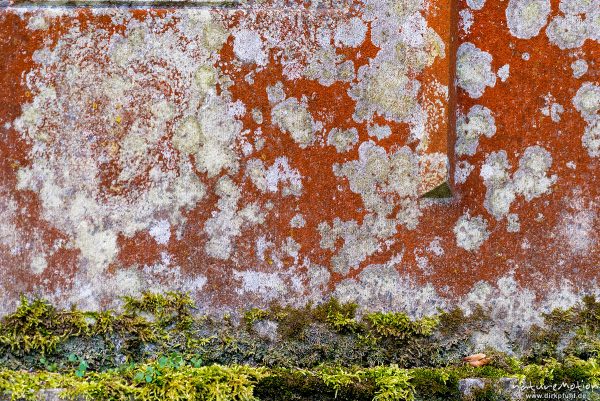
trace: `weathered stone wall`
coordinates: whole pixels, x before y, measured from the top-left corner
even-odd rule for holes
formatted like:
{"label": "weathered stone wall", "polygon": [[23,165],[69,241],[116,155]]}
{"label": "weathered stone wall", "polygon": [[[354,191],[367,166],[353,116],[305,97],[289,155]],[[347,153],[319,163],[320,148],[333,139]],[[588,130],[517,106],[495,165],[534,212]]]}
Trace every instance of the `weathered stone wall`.
{"label": "weathered stone wall", "polygon": [[[277,301],[296,305],[333,296],[374,309],[404,309],[416,315],[459,304],[468,310],[478,303],[491,307],[500,325],[479,341],[505,349],[504,328],[515,333],[539,319],[539,311],[576,302],[583,293],[596,292],[600,257],[598,204],[600,79],[598,73],[600,6],[592,0],[458,1],[374,0],[300,3],[273,1],[236,6],[150,9],[29,7],[16,5],[0,10],[0,171],[0,286],[0,311],[11,312],[21,292],[35,294],[64,305],[75,303],[86,309],[114,305],[119,295],[168,290],[189,291],[205,310],[219,312]],[[447,181],[453,185],[452,198],[439,200],[424,195]]]}

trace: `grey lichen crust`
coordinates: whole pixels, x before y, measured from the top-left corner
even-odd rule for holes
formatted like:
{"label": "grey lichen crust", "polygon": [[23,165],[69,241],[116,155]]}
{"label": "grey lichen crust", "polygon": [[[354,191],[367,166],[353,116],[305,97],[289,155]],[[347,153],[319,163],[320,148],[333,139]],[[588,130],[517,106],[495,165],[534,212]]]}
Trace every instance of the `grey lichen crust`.
{"label": "grey lichen crust", "polygon": [[495,120],[490,109],[480,105],[476,105],[471,108],[466,116],[459,115],[456,128],[457,136],[455,147],[456,156],[470,155],[471,156],[476,153],[480,136],[484,136],[490,138],[495,134],[496,130]]}
{"label": "grey lichen crust", "polygon": [[580,114],[587,124],[582,139],[582,144],[587,151],[590,157],[600,157],[600,85],[590,82],[584,82],[577,92],[572,101],[575,108]]}
{"label": "grey lichen crust", "polygon": [[546,24],[551,11],[551,5],[550,0],[510,0],[506,9],[506,18],[511,34],[516,37],[522,39],[529,39],[537,36]]}
{"label": "grey lichen crust", "polygon": [[557,180],[556,175],[548,176],[548,172],[552,164],[551,154],[545,149],[539,146],[527,147],[519,162],[519,169],[511,176],[509,172],[510,166],[507,155],[505,151],[493,152],[487,155],[480,174],[487,189],[484,205],[490,214],[497,219],[503,219],[509,212],[511,205],[519,194],[529,201],[551,191],[551,187]]}
{"label": "grey lichen crust", "polygon": [[492,58],[491,54],[478,48],[473,44],[469,42],[465,42],[460,45],[457,52],[457,59],[456,82],[457,86],[467,92],[471,98],[479,98],[483,96],[484,92],[487,87],[494,87],[496,83],[496,74],[491,70]]}

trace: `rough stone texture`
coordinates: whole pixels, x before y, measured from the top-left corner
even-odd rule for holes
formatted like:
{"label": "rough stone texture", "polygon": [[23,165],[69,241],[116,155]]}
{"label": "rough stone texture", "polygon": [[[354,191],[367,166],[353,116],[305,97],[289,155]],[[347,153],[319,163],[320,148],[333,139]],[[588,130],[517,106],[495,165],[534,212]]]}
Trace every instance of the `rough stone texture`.
{"label": "rough stone texture", "polygon": [[460,379],[458,386],[459,386],[459,390],[464,398],[468,398],[473,396],[475,392],[483,390],[486,386],[487,383],[485,379],[473,378]]}
{"label": "rough stone texture", "polygon": [[[600,163],[599,4],[594,2],[518,0],[507,2],[458,2],[399,0],[284,2],[272,1],[236,7],[136,9],[110,8],[11,7],[0,10],[0,207],[0,312],[11,312],[21,292],[37,294],[60,304],[96,308],[113,305],[117,295],[172,289],[190,291],[205,310],[220,311],[277,301],[299,304],[333,295],[373,308],[406,309],[415,316],[458,304],[468,309],[480,303],[493,308],[493,316],[513,335],[539,319],[539,311],[572,304],[583,294],[596,292],[600,253],[597,179]],[[433,200],[420,197],[449,178],[454,182],[452,200]],[[499,326],[478,342],[507,349],[503,329]],[[458,28],[459,43],[451,43],[452,27]],[[456,86],[450,81],[456,60]]]}
{"label": "rough stone texture", "polygon": [[477,393],[489,388],[503,400],[516,401],[524,400],[528,398],[521,389],[518,378],[502,378],[494,380],[490,379],[469,378],[459,380],[458,384],[458,388],[464,401],[477,400]]}

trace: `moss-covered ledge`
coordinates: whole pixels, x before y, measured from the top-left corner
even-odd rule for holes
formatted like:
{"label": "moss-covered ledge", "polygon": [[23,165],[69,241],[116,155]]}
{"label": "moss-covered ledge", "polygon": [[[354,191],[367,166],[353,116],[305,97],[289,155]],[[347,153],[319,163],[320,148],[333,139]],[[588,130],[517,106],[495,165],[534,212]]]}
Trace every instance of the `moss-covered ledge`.
{"label": "moss-covered ledge", "polygon": [[[523,343],[519,358],[488,349],[480,350],[471,341],[473,333],[484,330],[489,321],[486,311],[481,309],[467,317],[459,308],[414,320],[403,313],[370,312],[357,317],[355,304],[342,304],[333,299],[319,305],[309,305],[300,309],[275,305],[266,310],[254,309],[239,314],[242,318],[201,316],[194,313],[194,303],[183,293],[156,294],[148,293],[138,298],[125,298],[123,311],[86,312],[75,309],[59,310],[43,300],[23,298],[17,310],[0,321],[0,394],[12,399],[33,399],[48,389],[64,389],[62,396],[73,399],[112,400],[375,400],[455,400],[463,399],[500,400],[540,391],[583,393],[589,400],[596,396],[592,388],[600,385],[600,303],[590,296],[569,310],[556,310],[545,316],[546,327],[533,327]],[[481,350],[487,354],[490,363],[476,368],[463,364],[462,357]],[[524,386],[507,392],[507,382]]]}

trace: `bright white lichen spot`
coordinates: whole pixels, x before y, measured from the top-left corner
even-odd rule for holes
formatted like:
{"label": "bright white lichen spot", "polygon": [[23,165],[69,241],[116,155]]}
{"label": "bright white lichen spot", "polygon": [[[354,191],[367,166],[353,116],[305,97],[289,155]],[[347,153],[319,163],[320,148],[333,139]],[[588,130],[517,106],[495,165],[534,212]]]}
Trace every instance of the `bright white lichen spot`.
{"label": "bright white lichen spot", "polygon": [[598,118],[598,113],[600,110],[600,85],[589,82],[584,82],[573,99],[573,103],[575,107],[586,121],[590,122]]}
{"label": "bright white lichen spot", "polygon": [[426,250],[434,255],[439,257],[443,256],[445,252],[444,251],[442,244],[442,239],[439,237],[435,237],[430,243]]}
{"label": "bright white lichen spot", "polygon": [[205,248],[206,253],[210,256],[217,259],[226,260],[230,257],[235,248],[234,240],[241,235],[244,226],[249,227],[263,223],[265,216],[261,213],[257,203],[251,203],[240,209],[241,194],[241,190],[229,176],[223,176],[218,180],[215,191],[216,194],[219,198],[217,204],[218,211],[212,211],[212,216],[207,220],[204,226],[204,231],[208,238]]}
{"label": "bright white lichen spot", "polygon": [[270,192],[276,193],[281,188],[282,196],[287,196],[291,195],[296,196],[300,196],[303,188],[302,181],[302,177],[299,171],[291,167],[287,157],[281,156],[274,161],[273,165],[268,168],[265,173],[265,177],[266,189]]}
{"label": "bright white lichen spot", "polygon": [[555,235],[561,247],[565,247],[569,253],[577,255],[584,255],[593,249],[600,238],[597,228],[599,218],[597,204],[585,205],[580,195],[575,191],[576,196],[572,198],[567,198],[566,205],[562,209],[559,221],[555,229]]}
{"label": "bright white lichen spot", "polygon": [[386,125],[382,126],[375,124],[376,125],[369,126],[368,129],[368,133],[370,137],[372,137],[376,138],[380,140],[387,138],[391,136],[392,132],[390,127]]}
{"label": "bright white lichen spot", "polygon": [[476,10],[480,10],[484,7],[486,0],[467,0],[467,5],[472,9]]}
{"label": "bright white lichen spot", "polygon": [[590,123],[586,128],[584,134],[582,138],[582,143],[588,152],[591,157],[600,157],[600,117],[594,122]]}
{"label": "bright white lichen spot", "polygon": [[298,212],[290,221],[290,227],[293,228],[301,228],[305,226],[306,225],[306,221],[303,215],[299,213]]}
{"label": "bright white lichen spot", "polygon": [[587,27],[585,22],[579,15],[568,15],[564,16],[558,16],[554,17],[546,29],[546,33],[550,42],[556,45],[561,49],[572,49],[582,46],[587,38]]}
{"label": "bright white lichen spot", "polygon": [[479,142],[479,138],[482,134],[490,139],[496,132],[495,120],[491,112],[488,108],[478,105],[476,105],[471,108],[466,116],[459,115],[456,128],[457,132],[457,137],[455,147],[455,151],[458,156],[467,155],[475,155]]}
{"label": "bright white lichen spot", "polygon": [[596,9],[586,14],[586,20],[589,38],[596,41],[600,41],[600,8],[597,7]]}
{"label": "bright white lichen spot", "polygon": [[264,272],[247,270],[248,271],[234,271],[234,278],[241,281],[241,287],[235,290],[238,294],[242,295],[250,293],[252,294],[259,295],[265,300],[281,299],[288,291],[288,287],[283,278],[279,273],[268,273]]}
{"label": "bright white lichen spot", "polygon": [[508,214],[511,205],[515,198],[515,191],[508,170],[510,166],[505,150],[498,152],[493,152],[487,156],[483,165],[482,164],[480,175],[483,179],[484,183],[487,188],[486,197],[484,203],[486,210],[497,219],[500,219]]}
{"label": "bright white lichen spot", "polygon": [[401,224],[410,229],[415,229],[420,213],[417,201],[419,178],[419,167],[417,157],[410,148],[404,147],[388,153],[385,148],[375,145],[371,140],[361,144],[359,148],[359,159],[334,166],[334,175],[347,178],[351,191],[360,195],[367,213],[359,224],[356,220],[344,221],[336,217],[332,223],[326,222],[319,223],[318,229],[321,235],[321,249],[336,250],[338,239],[343,239],[343,245],[330,260],[334,271],[346,275],[351,268],[357,268],[362,261],[382,248],[381,242],[387,240],[397,233],[397,226]]}
{"label": "bright white lichen spot", "polygon": [[501,81],[504,82],[509,78],[510,72],[510,65],[508,64],[506,64],[499,69],[497,74]]}
{"label": "bright white lichen spot", "polygon": [[600,117],[599,113],[600,109],[600,85],[594,84],[590,82],[584,82],[573,99],[573,103],[575,107],[580,113],[587,123],[582,139],[582,144],[591,157],[600,157]]}
{"label": "bright white lichen spot", "polygon": [[542,195],[550,192],[550,188],[557,180],[556,176],[547,176],[548,171],[552,165],[552,156],[547,150],[539,146],[532,146],[527,148],[519,161],[519,169],[515,172],[513,180],[515,187],[515,192],[524,196],[527,202]]}
{"label": "bright white lichen spot", "polygon": [[412,79],[407,75],[406,67],[397,62],[393,63],[387,62],[372,67],[362,66],[359,70],[358,75],[359,83],[354,85],[349,91],[350,96],[357,101],[354,119],[359,122],[372,119],[374,113],[383,116],[387,119],[402,122],[408,122],[413,113],[418,109],[418,95],[420,84],[417,80]]}
{"label": "bright white lichen spot", "polygon": [[598,8],[597,0],[560,0],[559,7],[562,12],[566,14],[579,14],[590,13]]}
{"label": "bright white lichen spot", "polygon": [[491,65],[492,61],[492,57],[490,53],[483,51],[470,42],[460,44],[457,54],[457,86],[464,90],[473,98],[481,98],[487,86],[494,87],[496,83],[496,75],[492,70]]}
{"label": "bright white lichen spot", "polygon": [[251,182],[263,193],[268,192],[276,193],[281,189],[282,196],[300,196],[303,188],[302,181],[302,177],[299,171],[290,166],[287,157],[282,156],[277,158],[271,166],[266,168],[263,161],[259,159],[251,159],[246,164],[246,176],[250,178]]}
{"label": "bright white lichen spot", "polygon": [[401,260],[401,254],[382,265],[369,265],[354,278],[342,280],[336,287],[333,296],[344,302],[355,302],[366,310],[401,310],[413,316],[436,313],[437,308],[444,308],[445,300],[440,297],[433,286],[429,283],[425,285],[417,283],[407,275],[398,273],[397,266]]}
{"label": "bright white lichen spot", "polygon": [[274,124],[278,126],[281,130],[290,134],[292,138],[301,148],[305,148],[311,145],[315,139],[315,133],[319,128],[319,124],[314,121],[308,109],[306,102],[301,102],[294,98],[288,98],[275,106],[272,110],[272,117]]}
{"label": "bright white lichen spot", "polygon": [[334,39],[337,46],[357,47],[361,45],[365,38],[367,27],[361,19],[357,17],[353,17],[348,21],[339,25],[338,26],[335,31]]}
{"label": "bright white lichen spot", "polygon": [[505,151],[493,152],[487,156],[481,170],[480,174],[487,188],[484,206],[488,212],[497,219],[501,219],[507,215],[510,209],[512,202],[516,199],[516,195],[522,195],[528,202],[542,195],[550,192],[552,186],[557,180],[556,175],[548,176],[548,171],[552,164],[552,158],[549,152],[540,146],[532,146],[527,148],[519,161],[519,167],[512,178],[509,173],[510,165]]}
{"label": "bright white lichen spot", "polygon": [[472,12],[468,9],[464,9],[459,12],[460,22],[459,21],[460,26],[464,33],[468,34],[474,22],[474,17]]}
{"label": "bright white lichen spot", "polygon": [[472,172],[475,168],[476,167],[472,165],[468,162],[466,161],[461,161],[457,163],[455,170],[454,178],[456,183],[459,184],[465,183],[467,179]]}
{"label": "bright white lichen spot", "polygon": [[171,227],[168,221],[164,220],[160,220],[151,227],[149,231],[150,234],[155,240],[158,244],[166,244],[169,242],[171,235]]}
{"label": "bright white lichen spot", "polygon": [[573,71],[573,77],[578,78],[580,78],[587,73],[588,69],[588,63],[585,61],[587,60],[579,59],[570,64]]}
{"label": "bright white lichen spot", "polygon": [[356,128],[351,128],[346,130],[335,128],[330,131],[327,141],[327,144],[335,147],[338,153],[343,153],[348,151],[352,149],[358,142],[358,132]]}
{"label": "bright white lichen spot", "polygon": [[525,39],[529,39],[538,35],[541,30],[546,24],[551,11],[551,5],[550,0],[510,0],[506,11],[506,15],[508,26],[512,35],[518,38]]}
{"label": "bright white lichen spot", "polygon": [[512,213],[507,216],[507,231],[510,232],[519,232],[520,230],[520,225],[519,216],[516,214]]}
{"label": "bright white lichen spot", "polygon": [[251,63],[255,63],[258,65],[262,66],[266,65],[268,58],[264,48],[263,42],[259,33],[255,31],[247,29],[242,29],[234,34],[233,50],[237,57],[244,62]]}
{"label": "bright white lichen spot", "polygon": [[479,249],[484,242],[488,239],[490,234],[487,228],[488,224],[484,218],[480,216],[472,217],[467,213],[458,219],[453,230],[456,238],[457,247],[458,246],[468,251],[475,251]]}
{"label": "bright white lichen spot", "polygon": [[45,15],[42,13],[35,13],[28,21],[27,28],[30,30],[45,30],[49,28],[49,25]]}
{"label": "bright white lichen spot", "polygon": [[545,106],[540,109],[540,110],[544,116],[550,117],[552,121],[558,123],[561,119],[561,115],[564,111],[564,107],[558,103],[555,102],[555,98],[549,93],[544,98],[545,102]]}
{"label": "bright white lichen spot", "polygon": [[44,255],[35,255],[32,259],[30,264],[30,268],[33,273],[38,275],[43,273],[47,267],[48,266],[47,261]]}

